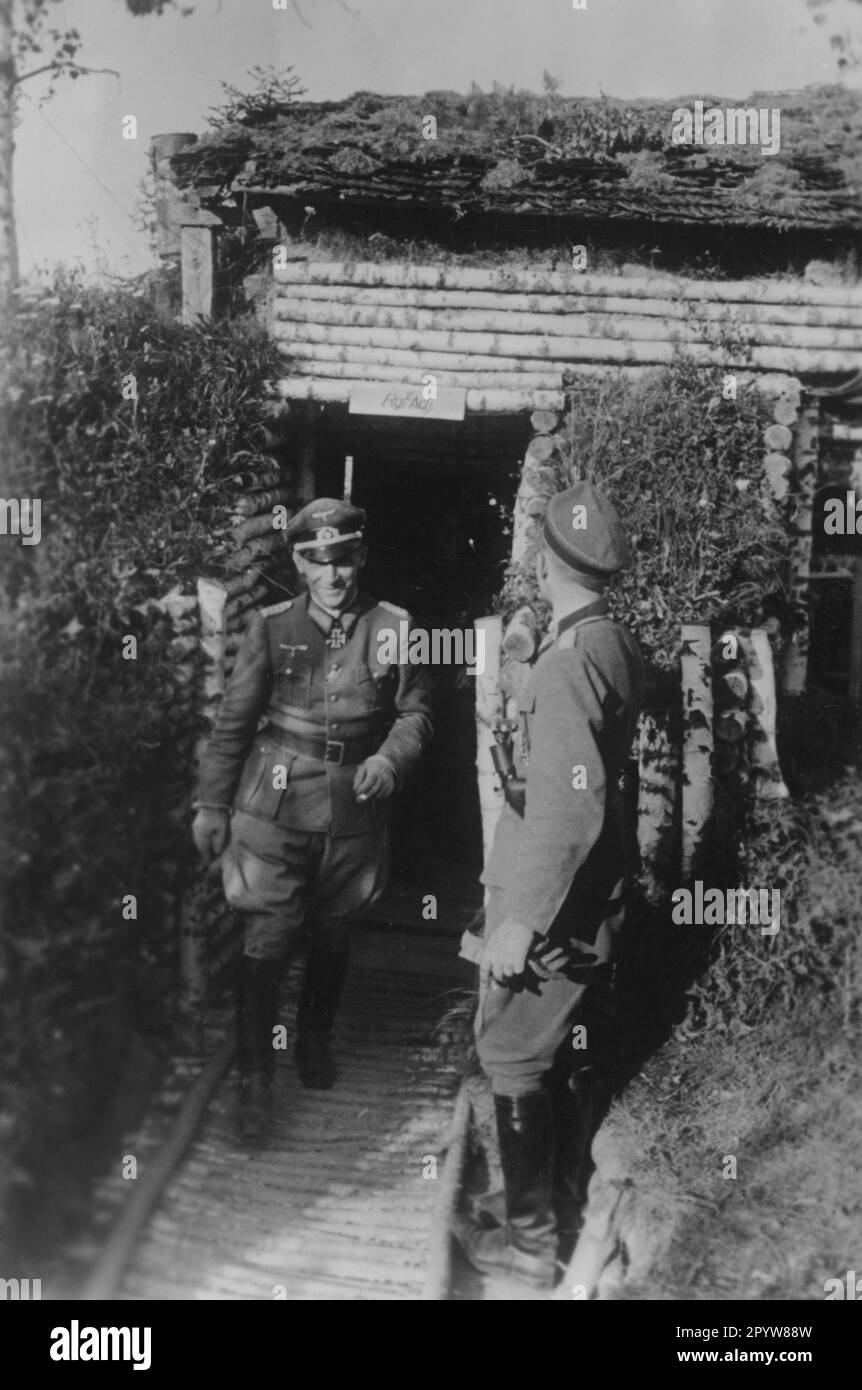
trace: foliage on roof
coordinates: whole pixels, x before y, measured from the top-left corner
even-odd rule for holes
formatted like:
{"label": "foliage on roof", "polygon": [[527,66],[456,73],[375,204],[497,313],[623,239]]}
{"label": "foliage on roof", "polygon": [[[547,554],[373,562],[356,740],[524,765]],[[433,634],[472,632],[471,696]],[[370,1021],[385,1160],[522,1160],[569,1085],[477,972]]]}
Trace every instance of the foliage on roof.
{"label": "foliage on roof", "polygon": [[[709,96],[637,101],[561,97],[550,82],[546,94],[496,88],[492,93],[431,92],[419,97],[382,96],[362,91],[342,101],[309,103],[294,98],[233,104],[229,119],[172,159],[179,183],[276,194],[312,204],[411,205],[455,213],[546,214],[580,218],[834,229],[862,226],[862,94],[836,85],[786,92],[758,92],[743,101]],[[709,106],[780,110],[780,150],[766,156],[759,145],[692,145],[672,143],[673,112],[680,107],[693,111],[696,98]],[[425,138],[423,120],[435,117],[437,138]]]}

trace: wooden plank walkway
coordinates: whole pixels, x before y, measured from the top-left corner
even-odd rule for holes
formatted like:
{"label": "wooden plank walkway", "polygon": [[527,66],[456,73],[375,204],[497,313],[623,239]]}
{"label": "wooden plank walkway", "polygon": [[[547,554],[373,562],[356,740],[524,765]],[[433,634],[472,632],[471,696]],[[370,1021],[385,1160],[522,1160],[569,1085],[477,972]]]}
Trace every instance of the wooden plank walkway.
{"label": "wooden plank walkway", "polygon": [[293,1064],[293,1018],[299,971],[293,968],[286,982],[280,1019],[288,1031],[288,1050],[276,1053],[275,1124],[268,1146],[249,1154],[234,1138],[235,1072],[215,1095],[200,1131],[149,1222],[120,1289],[121,1299],[411,1300],[421,1298],[436,1182],[427,1176],[451,1120],[458,1079],[452,1067],[442,1064],[431,1031],[447,1007],[447,991],[470,982],[473,971],[456,957],[458,937],[382,930],[366,926],[358,933],[334,1046],[340,1076],[332,1092],[301,1089]]}

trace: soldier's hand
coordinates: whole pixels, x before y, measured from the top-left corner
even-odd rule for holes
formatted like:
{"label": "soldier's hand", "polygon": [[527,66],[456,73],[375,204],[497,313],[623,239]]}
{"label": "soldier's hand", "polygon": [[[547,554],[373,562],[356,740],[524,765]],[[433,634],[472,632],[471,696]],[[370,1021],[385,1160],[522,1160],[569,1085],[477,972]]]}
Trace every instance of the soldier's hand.
{"label": "soldier's hand", "polygon": [[387,759],[373,755],[358,767],[353,784],[353,791],[359,801],[386,799],[393,794],[396,784],[396,776]]}
{"label": "soldier's hand", "polygon": [[192,825],[192,833],[195,845],[205,864],[209,864],[224,851],[230,836],[230,815],[227,810],[216,808],[200,808],[197,812]]}
{"label": "soldier's hand", "polygon": [[491,977],[503,984],[511,978],[523,973],[533,938],[533,930],[514,919],[506,918],[485,943],[480,962],[480,980],[483,987],[489,984]]}

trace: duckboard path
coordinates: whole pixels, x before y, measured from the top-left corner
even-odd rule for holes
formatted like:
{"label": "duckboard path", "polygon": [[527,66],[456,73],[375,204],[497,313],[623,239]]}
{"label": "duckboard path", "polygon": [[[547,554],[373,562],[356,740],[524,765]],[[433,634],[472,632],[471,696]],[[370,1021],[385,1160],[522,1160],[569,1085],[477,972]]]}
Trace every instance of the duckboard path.
{"label": "duckboard path", "polygon": [[458,1073],[433,1033],[457,990],[472,983],[472,968],[457,958],[457,936],[365,923],[356,933],[350,970],[336,1026],[333,1050],[339,1077],[330,1092],[302,1089],[294,1065],[294,1015],[303,965],[293,962],[285,976],[279,1020],[286,1027],[286,1047],[276,1050],[273,1128],[263,1147],[245,1150],[236,1137],[237,1074],[233,1067],[212,1095],[202,1119],[138,1237],[115,1296],[127,1300],[417,1300],[427,1296],[427,1269],[434,1222],[436,1197],[459,1081]]}

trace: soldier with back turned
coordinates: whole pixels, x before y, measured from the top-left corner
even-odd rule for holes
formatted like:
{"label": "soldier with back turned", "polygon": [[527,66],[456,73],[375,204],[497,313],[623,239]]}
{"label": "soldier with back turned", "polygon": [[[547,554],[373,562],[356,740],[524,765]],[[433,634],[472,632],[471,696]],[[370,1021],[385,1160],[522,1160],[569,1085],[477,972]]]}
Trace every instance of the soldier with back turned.
{"label": "soldier with back turned", "polygon": [[505,1191],[497,1216],[460,1217],[455,1230],[472,1264],[484,1274],[505,1274],[538,1289],[550,1289],[555,1279],[558,1232],[551,1190],[557,1139],[547,1081],[556,1056],[586,1008],[590,987],[603,980],[624,918],[626,881],[632,869],[631,838],[625,826],[619,778],[631,746],[643,697],[644,670],[635,637],[610,616],[604,589],[629,558],[626,540],[612,504],[588,482],[580,482],[551,499],[546,510],[536,567],[539,590],[552,607],[551,626],[520,701],[521,759],[515,770],[526,777],[520,801],[514,778],[507,781],[511,803],[503,808],[483,876],[487,894],[475,1033],[479,1060],[492,1086]]}

